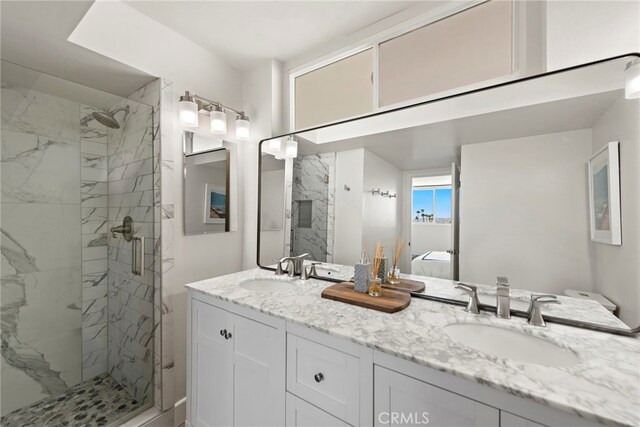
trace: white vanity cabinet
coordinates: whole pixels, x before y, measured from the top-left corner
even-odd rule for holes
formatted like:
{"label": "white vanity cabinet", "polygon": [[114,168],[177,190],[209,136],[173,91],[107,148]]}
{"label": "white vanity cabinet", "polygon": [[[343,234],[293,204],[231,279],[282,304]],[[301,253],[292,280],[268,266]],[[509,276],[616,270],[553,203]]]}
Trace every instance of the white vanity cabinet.
{"label": "white vanity cabinet", "polygon": [[509,413],[501,410],[500,425],[502,427],[545,427],[543,425],[526,419]]}
{"label": "white vanity cabinet", "polygon": [[192,291],[189,302],[187,427],[224,426],[276,426],[299,427],[350,426],[394,426],[405,425],[439,427],[585,427],[599,424],[557,409],[462,378],[295,323]]}
{"label": "white vanity cabinet", "polygon": [[286,400],[286,427],[349,427],[349,424],[305,401],[290,393],[287,393]]}
{"label": "white vanity cabinet", "polygon": [[264,316],[245,317],[195,299],[191,299],[190,310],[189,381],[188,418],[190,426],[284,426],[284,390],[285,386],[284,333],[283,322]]}
{"label": "white vanity cabinet", "polygon": [[375,366],[374,375],[374,400],[375,426],[402,425],[426,425],[438,427],[498,427],[500,423],[500,415],[499,410],[434,386],[419,380],[379,366]]}
{"label": "white vanity cabinet", "polygon": [[287,324],[287,392],[292,396],[312,405],[311,407],[296,402],[295,409],[287,405],[287,426],[291,427],[308,423],[317,418],[318,425],[324,425],[331,417],[336,420],[329,425],[372,426],[372,395],[373,375],[372,350],[310,329]]}

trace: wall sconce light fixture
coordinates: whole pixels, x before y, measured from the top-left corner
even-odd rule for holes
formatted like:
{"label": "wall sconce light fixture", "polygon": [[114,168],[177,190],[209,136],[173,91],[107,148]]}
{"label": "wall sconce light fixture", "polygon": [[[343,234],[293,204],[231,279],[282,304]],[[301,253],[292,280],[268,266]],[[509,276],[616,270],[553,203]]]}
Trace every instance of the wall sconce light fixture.
{"label": "wall sconce light fixture", "polygon": [[277,153],[281,151],[282,147],[282,143],[280,138],[276,138],[278,139],[273,139],[268,142],[268,150],[272,153]]}
{"label": "wall sconce light fixture", "polygon": [[198,115],[200,110],[208,111],[210,116],[210,131],[215,134],[227,134],[227,110],[237,114],[235,125],[236,131],[236,138],[241,141],[247,141],[250,137],[250,121],[243,111],[234,109],[216,101],[212,101],[197,95],[193,95],[186,91],[184,95],[180,96],[178,105],[180,124],[187,127],[198,127],[199,122]]}
{"label": "wall sconce light fixture", "polygon": [[290,136],[286,143],[285,153],[287,158],[296,158],[297,156],[298,148],[298,144],[296,140],[291,136]]}
{"label": "wall sconce light fixture", "polygon": [[198,127],[198,106],[195,100],[195,97],[191,96],[189,92],[185,92],[186,95],[180,96],[178,105],[180,122],[183,126],[192,127]]}
{"label": "wall sconce light fixture", "polygon": [[627,64],[625,71],[625,99],[633,99],[640,98],[640,59],[635,59]]}

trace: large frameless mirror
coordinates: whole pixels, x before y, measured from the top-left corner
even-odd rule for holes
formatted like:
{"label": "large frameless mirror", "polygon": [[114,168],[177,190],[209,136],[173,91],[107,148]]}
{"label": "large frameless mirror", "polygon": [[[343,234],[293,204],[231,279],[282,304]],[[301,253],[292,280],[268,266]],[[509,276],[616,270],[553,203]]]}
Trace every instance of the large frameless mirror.
{"label": "large frameless mirror", "polygon": [[480,302],[495,305],[496,276],[508,276],[512,291],[512,308],[526,310],[532,292],[557,294],[564,304],[548,308],[553,315],[618,328],[640,324],[640,263],[640,100],[630,92],[628,65],[638,61],[637,56],[626,56],[485,88],[262,141],[260,147],[260,216],[258,264],[269,268],[280,257],[308,253],[311,261],[319,262],[317,277],[349,280],[364,248],[370,252],[379,241],[391,257],[399,238],[406,243],[397,264],[402,273],[425,279],[425,294],[438,295],[438,285],[460,281],[488,285],[480,294]]}

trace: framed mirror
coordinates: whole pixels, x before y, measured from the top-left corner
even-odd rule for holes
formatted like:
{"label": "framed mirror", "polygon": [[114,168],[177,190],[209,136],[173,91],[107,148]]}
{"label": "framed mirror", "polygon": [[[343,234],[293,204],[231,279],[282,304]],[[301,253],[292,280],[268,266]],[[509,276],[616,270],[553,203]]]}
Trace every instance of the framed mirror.
{"label": "framed mirror", "polygon": [[[278,257],[308,253],[311,261],[320,262],[317,277],[332,280],[350,280],[363,248],[372,253],[375,243],[382,243],[391,257],[399,238],[407,242],[397,263],[402,273],[427,283],[424,294],[463,301],[466,294],[450,290],[459,281],[484,285],[480,292],[480,302],[495,306],[496,276],[509,277],[513,309],[527,310],[531,293],[557,294],[562,303],[548,309],[555,316],[619,329],[640,323],[640,99],[625,97],[625,68],[639,57],[632,54],[452,95],[265,140],[260,142],[260,208],[257,264],[270,269]],[[603,233],[618,224],[621,244],[592,239],[592,223]],[[618,164],[618,171],[605,166]]]}
{"label": "framed mirror", "polygon": [[[196,152],[186,152],[192,149],[185,150],[184,161],[184,229],[186,235],[226,232],[230,231],[230,201],[231,197],[230,188],[230,152],[227,148],[222,147]],[[192,148],[194,143],[194,136],[192,132],[184,131],[185,147]]]}

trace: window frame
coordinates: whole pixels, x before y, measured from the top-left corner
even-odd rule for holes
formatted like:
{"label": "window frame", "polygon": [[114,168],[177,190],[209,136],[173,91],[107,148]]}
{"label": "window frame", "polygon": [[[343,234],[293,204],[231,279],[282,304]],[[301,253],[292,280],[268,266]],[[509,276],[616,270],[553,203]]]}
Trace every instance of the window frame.
{"label": "window frame", "polygon": [[[429,25],[490,1],[505,1],[503,0],[469,0],[462,2],[452,2],[439,7],[364,38],[341,49],[332,52],[289,70],[288,74],[289,98],[289,132],[304,130],[295,128],[295,79],[301,76],[371,48],[372,52],[372,110],[364,115],[412,104],[432,98],[438,94],[432,94],[381,107],[379,103],[379,75],[378,68],[380,44],[425,26]],[[525,9],[519,0],[510,0],[512,4],[512,65],[510,74],[479,82],[469,86],[478,87],[494,84],[521,76],[526,62],[525,54],[526,26]],[[351,119],[354,117],[346,117],[339,120]],[[313,126],[326,125],[326,122]],[[452,89],[458,91],[460,87]]]}
{"label": "window frame", "polygon": [[433,194],[432,199],[432,203],[433,209],[432,213],[434,216],[434,223],[423,223],[430,225],[451,225],[451,223],[436,223],[437,216],[436,215],[437,204],[436,203],[436,190],[441,189],[445,189],[453,191],[453,185],[425,185],[423,186],[413,186],[411,189],[411,202],[412,212],[410,220],[410,224],[422,224],[422,221],[415,221],[413,216],[415,209],[413,195],[414,191],[419,190],[432,190]]}

